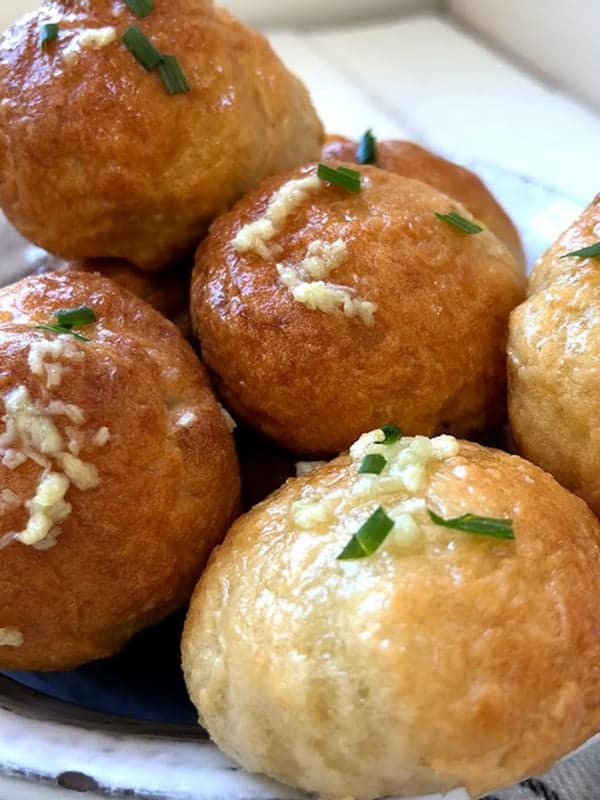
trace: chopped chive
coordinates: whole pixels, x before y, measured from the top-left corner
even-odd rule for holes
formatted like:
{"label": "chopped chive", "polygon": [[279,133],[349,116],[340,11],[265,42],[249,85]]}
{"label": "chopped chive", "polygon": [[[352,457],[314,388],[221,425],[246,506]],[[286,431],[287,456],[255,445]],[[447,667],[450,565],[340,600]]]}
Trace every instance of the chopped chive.
{"label": "chopped chive", "polygon": [[83,306],[78,308],[58,311],[54,315],[57,321],[57,326],[70,329],[76,327],[93,323],[97,321],[96,315],[92,309],[86,306]]}
{"label": "chopped chive", "polygon": [[141,30],[134,25],[125,31],[121,38],[123,43],[129,51],[147,71],[151,71],[160,65],[163,59],[159,52]]}
{"label": "chopped chive", "polygon": [[371,129],[367,130],[359,141],[356,153],[356,161],[360,164],[376,164],[377,157],[376,146],[376,140]]}
{"label": "chopped chive", "polygon": [[384,435],[384,439],[376,442],[377,444],[381,444],[390,445],[398,441],[398,440],[402,435],[402,431],[398,426],[391,424],[384,424],[380,428]]}
{"label": "chopped chive", "polygon": [[433,522],[438,525],[470,533],[483,535],[501,539],[513,540],[515,537],[511,519],[483,517],[468,513],[452,519],[445,519],[428,509],[428,514]]}
{"label": "chopped chive", "polygon": [[337,168],[339,172],[352,178],[356,180],[360,180],[360,172],[351,168],[343,166]]}
{"label": "chopped chive", "polygon": [[452,211],[446,214],[436,213],[434,215],[439,219],[467,234],[476,234],[481,232],[485,229],[483,227],[463,217],[456,212]]}
{"label": "chopped chive", "polygon": [[587,258],[594,258],[600,256],[600,241],[592,245],[566,254],[560,257],[562,259],[570,257]]}
{"label": "chopped chive", "polygon": [[125,0],[126,4],[135,15],[140,18],[143,18],[149,15],[154,9],[154,4],[153,0]]}
{"label": "chopped chive", "polygon": [[64,334],[73,336],[76,340],[87,342],[92,341],[87,337],[74,331],[70,328],[58,325],[42,324],[34,325],[33,328],[52,332],[58,334]]}
{"label": "chopped chive", "polygon": [[49,43],[58,39],[59,29],[59,23],[44,23],[40,29],[40,46],[43,51]]}
{"label": "chopped chive", "polygon": [[176,56],[170,55],[165,55],[158,67],[158,71],[160,75],[161,79],[169,94],[187,93],[191,90],[184,73]]}
{"label": "chopped chive", "polygon": [[344,549],[337,557],[338,560],[344,560],[364,558],[372,554],[378,549],[394,526],[394,522],[389,518],[380,505],[352,537]]}
{"label": "chopped chive", "polygon": [[355,193],[359,193],[361,189],[360,172],[343,167],[333,168],[321,163],[318,166],[317,174],[320,179],[339,186],[346,189],[351,192]]}
{"label": "chopped chive", "polygon": [[362,474],[380,474],[388,462],[382,454],[368,454],[363,458],[359,467],[358,472]]}
{"label": "chopped chive", "polygon": [[33,326],[35,329],[39,329],[59,334],[65,334],[70,335],[80,341],[88,342],[90,339],[82,334],[72,330],[76,326],[87,325],[97,321],[97,317],[93,310],[85,305],[74,309],[66,309],[53,313],[57,324],[41,324]]}

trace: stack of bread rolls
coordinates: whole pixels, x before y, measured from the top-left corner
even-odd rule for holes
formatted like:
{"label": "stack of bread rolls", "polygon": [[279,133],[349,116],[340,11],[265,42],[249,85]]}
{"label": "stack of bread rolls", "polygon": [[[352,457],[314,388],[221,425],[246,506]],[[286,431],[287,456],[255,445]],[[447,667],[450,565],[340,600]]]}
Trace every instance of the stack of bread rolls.
{"label": "stack of bread rolls", "polygon": [[[527,291],[523,250],[514,224],[476,175],[412,143],[325,136],[306,89],[280,62],[265,39],[207,0],[48,0],[0,39],[0,207],[20,233],[49,253],[36,273],[0,291],[0,669],[62,670],[118,652],[133,634],[190,602],[182,645],[184,677],[201,721],[217,744],[246,768],[331,799],[416,795],[464,787],[474,797],[544,769],[600,730],[600,527],[595,424],[595,287],[600,221],[597,201],[539,262]],[[478,444],[506,423],[508,396],[515,443],[527,459]]]}

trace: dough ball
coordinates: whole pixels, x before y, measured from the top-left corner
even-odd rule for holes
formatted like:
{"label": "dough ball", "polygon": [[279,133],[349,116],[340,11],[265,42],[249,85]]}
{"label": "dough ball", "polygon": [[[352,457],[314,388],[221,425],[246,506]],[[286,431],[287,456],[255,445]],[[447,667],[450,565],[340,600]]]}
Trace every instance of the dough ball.
{"label": "dough ball", "polygon": [[539,260],[532,275],[528,299],[514,311],[511,317],[508,348],[510,417],[514,438],[520,453],[550,472],[564,485],[584,498],[594,511],[600,515],[600,427],[597,410],[600,405],[600,275],[598,259],[593,257],[563,256],[598,243],[600,237],[600,194],[573,224]]}
{"label": "dough ball", "polygon": [[[349,452],[304,478],[293,480],[236,522],[213,557],[194,594],[183,637],[183,664],[189,693],[214,742],[246,768],[327,798],[372,798],[422,795],[464,786],[473,798],[543,771],[598,730],[600,722],[600,621],[598,617],[600,525],[584,504],[538,468],[518,457],[445,436],[408,438],[381,446],[381,430],[363,436]],[[394,525],[371,554],[343,561],[338,557],[379,506]],[[515,540],[494,538],[434,524],[428,510],[447,520],[469,513],[511,522]],[[386,459],[381,474],[358,474],[366,454]]]}
{"label": "dough ball", "polygon": [[[213,546],[220,541],[238,508],[239,476],[233,441],[202,366],[174,326],[141,300],[98,274],[71,273],[33,276],[0,291],[0,631],[10,631],[9,642],[0,634],[0,669],[59,670],[113,654],[139,629],[156,622],[185,603]],[[75,325],[71,334],[38,327],[58,324],[57,311],[92,308],[96,323]]]}
{"label": "dough ball", "polygon": [[[211,220],[267,176],[318,157],[323,132],[304,85],[283,66],[264,37],[240,24],[233,16],[204,0],[174,0],[158,3],[151,14],[139,20],[122,0],[46,0],[38,11],[21,19],[0,39],[0,204],[8,217],[26,238],[64,259],[122,258],[150,271],[178,262],[195,248]],[[148,73],[120,40],[132,25],[138,27],[160,54],[176,55],[191,91],[169,95],[156,69]],[[45,23],[59,24],[58,39],[40,47],[40,30]]]}
{"label": "dough ball", "polygon": [[468,210],[429,185],[372,167],[359,167],[363,187],[358,194],[318,179],[314,164],[265,181],[212,226],[210,233],[199,249],[192,281],[192,319],[206,363],[215,374],[217,385],[235,416],[290,451],[310,457],[341,451],[363,431],[390,421],[401,425],[406,433],[451,432],[464,435],[493,425],[505,416],[505,344],[509,311],[524,298],[525,280],[509,251],[488,229],[471,236],[435,216],[453,211],[471,220]]}

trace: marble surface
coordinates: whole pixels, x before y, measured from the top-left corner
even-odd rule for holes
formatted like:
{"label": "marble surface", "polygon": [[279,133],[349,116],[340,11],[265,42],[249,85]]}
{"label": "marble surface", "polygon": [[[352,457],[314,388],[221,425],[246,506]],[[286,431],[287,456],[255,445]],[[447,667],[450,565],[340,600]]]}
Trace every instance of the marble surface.
{"label": "marble surface", "polygon": [[544,76],[547,80],[580,97],[596,109],[600,109],[600,83],[590,77],[600,72],[600,51],[597,46],[597,33],[600,28],[600,3],[594,0],[486,0],[448,0],[448,8],[469,28],[479,33],[501,49],[519,59]]}
{"label": "marble surface", "polygon": [[[445,17],[427,14],[393,21],[316,32],[273,34],[273,44],[285,59],[293,44],[291,65],[311,86],[317,107],[330,131],[358,135],[370,126],[381,136],[409,136],[456,160],[497,167],[537,181],[586,204],[600,190],[600,117],[583,105],[515,65]],[[318,80],[318,65],[325,63],[324,79]]]}

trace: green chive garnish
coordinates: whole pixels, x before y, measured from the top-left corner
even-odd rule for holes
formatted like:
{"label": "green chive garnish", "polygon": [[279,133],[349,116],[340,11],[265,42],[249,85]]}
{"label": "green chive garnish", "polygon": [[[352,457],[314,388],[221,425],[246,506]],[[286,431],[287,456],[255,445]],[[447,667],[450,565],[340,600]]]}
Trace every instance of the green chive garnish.
{"label": "green chive garnish", "polygon": [[351,178],[360,180],[360,174],[358,171],[348,167],[342,166],[337,168],[339,173],[345,174]]}
{"label": "green chive garnish", "polygon": [[570,257],[587,258],[594,258],[600,256],[600,241],[592,245],[566,254],[560,257],[561,259]]}
{"label": "green chive garnish", "polygon": [[344,560],[364,558],[372,554],[378,549],[394,526],[394,522],[388,517],[382,507],[378,507],[369,518],[352,537],[342,552],[337,557],[338,560]]}
{"label": "green chive garnish", "polygon": [[96,315],[92,309],[86,306],[78,308],[58,311],[54,315],[57,321],[58,326],[67,328],[71,328],[90,324],[97,321]]}
{"label": "green chive garnish", "polygon": [[449,528],[475,534],[483,535],[500,539],[513,540],[515,537],[511,519],[494,518],[478,516],[473,514],[467,513],[452,519],[445,519],[428,509],[428,513],[431,519],[435,524]]}
{"label": "green chive garnish", "polygon": [[161,63],[159,64],[158,69],[161,79],[169,94],[185,93],[190,91],[190,87],[177,58],[172,55],[164,55]]}
{"label": "green chive garnish", "polygon": [[59,24],[55,23],[46,23],[41,26],[40,33],[40,45],[41,49],[45,49],[48,44],[49,43],[58,39],[59,29]]}
{"label": "green chive garnish", "polygon": [[93,310],[85,305],[74,309],[68,309],[59,311],[54,314],[56,320],[56,324],[41,324],[33,326],[34,328],[48,331],[59,334],[66,334],[71,335],[79,341],[90,341],[90,339],[82,334],[73,330],[74,327],[78,327],[96,322],[97,318]]}
{"label": "green chive garnish", "polygon": [[476,234],[481,232],[485,229],[483,227],[463,217],[456,212],[452,211],[446,214],[435,213],[435,216],[439,219],[467,234]]}
{"label": "green chive garnish", "polygon": [[130,52],[147,71],[151,71],[160,65],[163,59],[160,53],[152,44],[143,32],[135,26],[131,26],[122,36],[122,41]]}
{"label": "green chive garnish", "polygon": [[380,474],[388,462],[382,454],[368,454],[363,458],[359,467],[358,472],[362,474]]}
{"label": "green chive garnish", "polygon": [[65,334],[73,336],[76,340],[87,342],[91,340],[89,338],[68,328],[58,325],[42,324],[36,325],[32,327],[35,329],[39,329],[52,332],[58,334]]}
{"label": "green chive garnish", "polygon": [[143,18],[149,15],[154,9],[154,4],[153,0],[125,0],[126,4],[135,15],[140,18]]}
{"label": "green chive garnish", "polygon": [[384,439],[376,442],[377,444],[381,444],[390,445],[398,441],[402,437],[402,433],[401,429],[397,426],[392,424],[381,425],[380,429],[384,435]]}
{"label": "green chive garnish", "polygon": [[360,140],[357,148],[356,157],[357,164],[376,164],[377,155],[376,150],[376,140],[370,128],[365,133]]}
{"label": "green chive garnish", "polygon": [[361,187],[360,172],[344,167],[333,168],[321,163],[318,166],[317,174],[320,179],[339,186],[346,189],[351,192],[356,193],[360,193]]}

